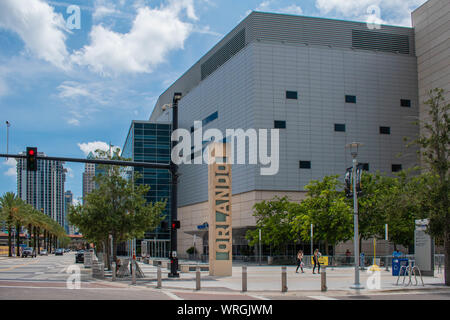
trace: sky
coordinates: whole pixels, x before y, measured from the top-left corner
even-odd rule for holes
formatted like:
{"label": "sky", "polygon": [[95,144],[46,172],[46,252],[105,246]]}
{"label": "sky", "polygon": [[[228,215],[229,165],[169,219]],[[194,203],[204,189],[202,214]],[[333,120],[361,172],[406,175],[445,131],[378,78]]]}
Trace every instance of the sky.
{"label": "sky", "polygon": [[[158,0],[0,0],[0,153],[6,153],[7,120],[11,125],[9,129],[9,153],[18,154],[31,145],[47,155],[65,157],[86,157],[92,150],[108,148],[109,143],[122,148],[132,120],[148,120],[159,95],[195,63],[252,11],[271,12],[366,22],[370,21],[390,25],[411,27],[410,13],[426,0]],[[17,192],[16,161],[11,158],[7,160],[3,158],[0,162],[0,195],[8,191]],[[73,191],[76,201],[81,198],[83,164],[65,163],[67,170],[65,189]]]}

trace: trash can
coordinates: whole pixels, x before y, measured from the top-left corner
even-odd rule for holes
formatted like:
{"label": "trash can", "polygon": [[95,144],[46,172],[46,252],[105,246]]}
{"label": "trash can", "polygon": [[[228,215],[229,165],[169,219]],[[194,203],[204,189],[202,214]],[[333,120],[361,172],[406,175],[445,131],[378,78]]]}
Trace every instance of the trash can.
{"label": "trash can", "polygon": [[[409,261],[408,258],[401,258],[393,257],[392,262],[392,276],[398,276],[401,268],[403,266],[407,266],[409,265]],[[407,275],[407,271],[404,271],[404,274]]]}

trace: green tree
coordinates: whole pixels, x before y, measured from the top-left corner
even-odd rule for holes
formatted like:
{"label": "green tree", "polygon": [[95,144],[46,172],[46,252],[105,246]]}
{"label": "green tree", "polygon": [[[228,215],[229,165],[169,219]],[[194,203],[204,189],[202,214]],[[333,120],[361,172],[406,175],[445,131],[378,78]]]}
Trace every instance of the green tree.
{"label": "green tree", "polygon": [[[127,168],[116,166],[102,166],[103,173],[93,178],[98,187],[85,198],[85,205],[72,207],[68,216],[70,223],[78,227],[85,238],[105,248],[108,244],[109,234],[112,238],[113,260],[117,260],[116,252],[118,243],[135,238],[142,238],[145,232],[153,229],[159,225],[163,218],[162,213],[165,208],[166,202],[147,202],[145,197],[151,187],[147,185],[137,184],[136,180],[140,177],[137,173],[130,172]],[[119,150],[115,151],[113,155],[97,150],[98,157],[103,158],[108,157],[115,160],[127,160],[119,156]],[[109,250],[106,250],[107,256]]]}
{"label": "green tree", "polygon": [[449,193],[450,188],[449,175],[449,155],[450,133],[450,122],[449,115],[450,105],[445,98],[443,89],[434,89],[429,92],[429,98],[425,103],[428,108],[428,116],[425,120],[417,122],[421,130],[420,136],[416,139],[412,141],[409,145],[416,145],[420,147],[419,151],[421,158],[425,165],[424,171],[429,172],[430,176],[435,177],[433,185],[428,186],[429,196],[433,203],[433,207],[428,211],[429,225],[428,232],[436,238],[442,238],[444,243],[445,259],[445,284],[450,287],[450,224]]}
{"label": "green tree", "polygon": [[293,219],[291,224],[293,229],[304,241],[311,240],[310,233],[311,224],[314,224],[314,240],[324,240],[327,256],[329,253],[329,244],[334,246],[339,242],[349,240],[353,233],[351,208],[346,202],[344,193],[340,191],[341,183],[338,179],[339,175],[325,176],[321,181],[313,180],[304,188],[307,190],[307,197],[298,206],[294,207]]}
{"label": "green tree", "polygon": [[6,192],[0,199],[0,221],[5,221],[6,225],[8,229],[8,245],[9,249],[8,252],[8,256],[11,257],[13,253],[12,250],[12,230],[15,226],[15,216],[18,212],[20,208],[21,204],[20,198],[19,198],[12,192]]}
{"label": "green tree", "polygon": [[265,245],[272,245],[276,253],[281,254],[283,249],[288,242],[293,242],[299,240],[292,228],[291,224],[293,217],[291,213],[293,208],[296,204],[289,201],[288,197],[275,197],[274,199],[257,203],[253,207],[253,216],[256,217],[256,229],[247,230],[246,237],[249,241],[249,245],[253,246],[259,243],[259,230],[261,230],[261,243]]}

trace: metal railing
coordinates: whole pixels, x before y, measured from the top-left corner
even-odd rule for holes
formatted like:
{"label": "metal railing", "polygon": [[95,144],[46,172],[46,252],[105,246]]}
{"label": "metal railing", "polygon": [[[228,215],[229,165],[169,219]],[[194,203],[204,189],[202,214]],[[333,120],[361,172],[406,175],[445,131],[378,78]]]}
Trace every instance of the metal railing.
{"label": "metal railing", "polygon": [[[401,266],[398,276],[396,284],[397,286],[401,276],[403,276],[403,285],[406,286],[412,285],[412,275],[414,275],[415,285],[416,286],[418,285],[417,276],[416,272],[417,273],[419,274],[422,284],[422,286],[424,286],[424,282],[419,268],[415,264],[415,260],[410,260],[408,266]],[[406,285],[405,282],[406,276],[409,276],[409,281]]]}

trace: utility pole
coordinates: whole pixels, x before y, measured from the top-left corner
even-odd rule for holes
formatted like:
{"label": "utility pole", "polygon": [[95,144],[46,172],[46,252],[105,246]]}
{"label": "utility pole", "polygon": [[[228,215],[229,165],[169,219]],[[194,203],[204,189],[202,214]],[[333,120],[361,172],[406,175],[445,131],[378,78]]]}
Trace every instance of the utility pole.
{"label": "utility pole", "polygon": [[[170,231],[171,239],[171,248],[170,255],[171,265],[169,277],[179,278],[179,274],[177,271],[178,267],[177,248],[177,228],[171,227]],[[178,167],[172,160],[170,164],[170,169],[172,176],[171,209],[171,213],[172,223],[173,225],[173,221],[177,221],[177,183],[178,175],[177,171]],[[178,128],[178,103],[182,96],[182,93],[174,93],[173,99],[172,110],[172,132],[175,132]],[[172,151],[177,143],[176,141],[172,141]]]}
{"label": "utility pole", "polygon": [[354,142],[346,146],[350,148],[353,161],[353,169],[352,173],[353,179],[353,185],[354,219],[354,244],[355,266],[355,279],[354,284],[350,287],[353,289],[363,289],[364,287],[360,284],[359,269],[360,265],[359,256],[359,239],[358,216],[358,210],[357,191],[356,187],[357,173],[357,161],[356,156],[357,158],[358,148],[363,145],[360,143]]}

